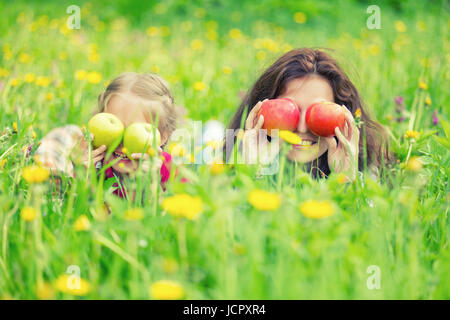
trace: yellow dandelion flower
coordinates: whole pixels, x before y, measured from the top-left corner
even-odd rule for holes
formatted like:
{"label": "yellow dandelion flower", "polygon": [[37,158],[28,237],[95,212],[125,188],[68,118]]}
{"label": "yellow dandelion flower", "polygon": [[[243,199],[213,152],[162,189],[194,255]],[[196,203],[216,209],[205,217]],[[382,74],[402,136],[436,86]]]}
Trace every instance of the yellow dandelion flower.
{"label": "yellow dandelion flower", "polygon": [[419,30],[421,32],[426,31],[427,27],[425,23],[421,20],[419,20],[418,22],[417,20],[416,26],[417,30]]}
{"label": "yellow dandelion flower", "polygon": [[5,164],[6,166],[6,164],[8,160],[6,159],[1,159],[0,162],[0,167],[3,171]]}
{"label": "yellow dandelion flower", "polygon": [[410,158],[406,164],[406,168],[407,170],[412,172],[416,172],[421,170],[423,166],[422,162],[420,159],[420,157],[414,156]]}
{"label": "yellow dandelion flower", "polygon": [[337,182],[340,184],[344,184],[350,181],[350,179],[343,173],[339,173],[336,178]]}
{"label": "yellow dandelion flower", "polygon": [[165,258],[163,262],[163,269],[165,273],[169,273],[168,274],[177,272],[178,268],[178,264],[176,260],[172,258]]}
{"label": "yellow dandelion flower", "polygon": [[37,135],[35,131],[33,129],[32,134],[32,138],[33,140],[36,139]]}
{"label": "yellow dandelion flower", "polygon": [[294,20],[296,23],[303,24],[307,21],[307,17],[305,13],[301,12],[296,12],[294,15]]}
{"label": "yellow dandelion flower", "polygon": [[38,284],[36,288],[36,295],[38,299],[43,300],[50,300],[54,299],[54,295],[55,295],[53,287],[49,283],[45,282],[42,282]]}
{"label": "yellow dandelion flower", "polygon": [[224,172],[226,168],[224,164],[223,163],[215,162],[214,163],[210,165],[210,173],[214,175],[218,175]]}
{"label": "yellow dandelion flower", "polygon": [[37,215],[37,211],[35,208],[31,207],[25,207],[21,209],[20,214],[21,219],[25,221],[29,222],[35,219]]}
{"label": "yellow dandelion flower", "polygon": [[125,168],[125,167],[124,163],[120,162],[118,166],[120,167],[118,168],[123,168],[121,169]]}
{"label": "yellow dandelion flower", "polygon": [[178,194],[167,198],[163,200],[162,205],[163,209],[167,211],[170,214],[175,217],[184,217],[191,220],[195,219],[203,210],[203,204],[201,198],[197,196],[191,196],[188,194]]}
{"label": "yellow dandelion flower", "polygon": [[419,135],[419,132],[414,130],[407,130],[405,134],[405,138],[410,139],[417,139]]}
{"label": "yellow dandelion flower", "polygon": [[88,57],[89,61],[93,62],[95,63],[96,61],[97,63],[100,57],[98,53],[96,52],[91,52]]}
{"label": "yellow dandelion flower", "polygon": [[425,82],[421,81],[419,81],[419,88],[423,90],[427,90],[427,84]]}
{"label": "yellow dandelion flower", "polygon": [[357,110],[355,112],[355,117],[359,117],[357,118],[361,117],[362,113],[361,108],[357,108]]}
{"label": "yellow dandelion flower", "polygon": [[160,300],[177,300],[182,299],[185,295],[184,289],[181,285],[176,282],[168,280],[161,280],[152,284],[149,291],[150,295],[153,299]]}
{"label": "yellow dandelion flower", "polygon": [[101,81],[102,77],[99,72],[89,72],[87,75],[87,81],[92,84],[97,84]]}
{"label": "yellow dandelion flower", "polygon": [[134,209],[129,209],[125,211],[124,216],[125,219],[128,220],[132,221],[136,220],[140,220],[144,218],[144,211],[140,208],[132,208]]}
{"label": "yellow dandelion flower", "polygon": [[77,231],[87,231],[91,228],[91,224],[87,216],[86,215],[82,215],[78,217],[74,223],[74,230]]}
{"label": "yellow dandelion flower", "polygon": [[198,81],[194,83],[194,90],[199,91],[204,91],[206,89],[206,85],[205,83],[201,81]]}
{"label": "yellow dandelion flower", "polygon": [[207,31],[205,36],[208,40],[212,41],[216,41],[218,38],[218,33],[214,30],[210,30],[212,29],[208,30]]}
{"label": "yellow dandelion flower", "polygon": [[48,179],[50,175],[49,169],[35,165],[30,165],[32,166],[25,167],[22,172],[22,175],[25,180],[29,183],[40,183]]}
{"label": "yellow dandelion flower", "polygon": [[9,76],[9,72],[8,70],[4,68],[0,68],[0,77],[5,77]]}
{"label": "yellow dandelion flower", "polygon": [[243,244],[239,243],[237,243],[233,246],[233,250],[235,254],[241,256],[245,254],[246,252],[246,248]]}
{"label": "yellow dandelion flower", "polygon": [[241,30],[236,28],[234,28],[230,30],[229,33],[230,38],[235,39],[235,40],[238,39],[242,38],[243,35]]}
{"label": "yellow dandelion flower", "polygon": [[57,278],[54,284],[55,288],[62,293],[79,296],[85,296],[91,291],[91,287],[90,283],[86,280],[76,276],[72,275],[63,274]]}
{"label": "yellow dandelion flower", "polygon": [[247,198],[250,204],[255,208],[262,211],[273,211],[279,208],[281,202],[278,194],[257,189],[255,189],[249,193]]}
{"label": "yellow dandelion flower", "polygon": [[191,48],[194,50],[199,50],[203,48],[203,41],[199,39],[194,39],[191,43]]}
{"label": "yellow dandelion flower", "polygon": [[215,150],[216,149],[221,148],[223,145],[223,141],[219,140],[214,140],[216,139],[208,141],[205,145],[207,147],[209,147]]}
{"label": "yellow dandelion flower", "polygon": [[334,215],[334,208],[332,202],[327,200],[317,201],[319,200],[307,200],[299,205],[299,211],[306,217],[316,219],[320,219],[328,217]]}
{"label": "yellow dandelion flower", "polygon": [[169,152],[171,155],[180,157],[184,156],[185,152],[185,151],[184,147],[177,143],[171,142],[168,147]]}
{"label": "yellow dandelion flower", "polygon": [[60,52],[58,58],[60,59],[58,60],[65,61],[67,60],[67,53],[65,52]]}
{"label": "yellow dandelion flower", "polygon": [[146,31],[147,35],[153,37],[159,35],[159,31],[160,32],[158,27],[154,26],[149,26],[151,27],[148,27]]}
{"label": "yellow dandelion flower", "polygon": [[375,44],[371,45],[370,45],[368,49],[369,54],[371,54],[373,56],[377,56],[379,54],[380,50],[379,51],[379,46]]}
{"label": "yellow dandelion flower", "polygon": [[161,70],[160,69],[157,65],[154,65],[152,68],[152,72],[157,73]]}
{"label": "yellow dandelion flower", "polygon": [[12,124],[14,132],[17,133],[18,131],[18,127],[17,122],[13,122],[13,124]]}
{"label": "yellow dandelion flower", "polygon": [[164,38],[165,37],[169,36],[171,32],[170,28],[167,26],[163,26],[160,28],[161,34]]}
{"label": "yellow dandelion flower", "polygon": [[37,77],[36,81],[36,85],[40,86],[45,87],[49,86],[50,82],[50,78],[44,76],[41,76]]}
{"label": "yellow dandelion flower", "polygon": [[266,56],[266,53],[263,51],[261,50],[257,52],[256,55],[257,60],[261,60],[259,61],[265,60]]}
{"label": "yellow dandelion flower", "polygon": [[425,104],[429,106],[430,104],[431,106],[432,102],[431,98],[427,97],[425,100]]}
{"label": "yellow dandelion flower", "polygon": [[390,121],[393,119],[392,115],[387,115],[386,118],[389,122]]}
{"label": "yellow dandelion flower", "polygon": [[121,152],[124,154],[128,154],[128,149],[126,147],[122,147]]}
{"label": "yellow dandelion flower", "polygon": [[232,73],[232,69],[230,67],[226,66],[222,69],[222,70],[224,74],[227,74],[228,75]]}
{"label": "yellow dandelion flower", "polygon": [[24,78],[24,81],[28,83],[30,83],[34,82],[36,77],[35,76],[33,73],[27,73]]}
{"label": "yellow dandelion flower", "polygon": [[397,31],[398,32],[403,33],[407,31],[407,28],[403,21],[399,20],[395,21],[395,28]]}
{"label": "yellow dandelion flower", "polygon": [[20,83],[21,82],[19,78],[15,78],[11,80],[10,85],[13,87],[18,86]]}
{"label": "yellow dandelion flower", "polygon": [[52,101],[55,97],[54,93],[46,93],[45,98],[46,101]]}
{"label": "yellow dandelion flower", "polygon": [[68,28],[67,24],[62,24],[59,29],[60,33],[63,35],[67,35],[70,33],[71,29]]}
{"label": "yellow dandelion flower", "polygon": [[75,76],[76,80],[83,80],[87,78],[87,74],[89,74],[84,70],[78,70],[75,72]]}
{"label": "yellow dandelion flower", "polygon": [[19,62],[24,63],[22,64],[27,64],[31,62],[31,56],[26,53],[21,53],[18,58]]}
{"label": "yellow dandelion flower", "polygon": [[302,139],[296,134],[293,132],[286,130],[280,130],[279,135],[283,140],[291,144],[296,145],[300,143],[301,143]]}

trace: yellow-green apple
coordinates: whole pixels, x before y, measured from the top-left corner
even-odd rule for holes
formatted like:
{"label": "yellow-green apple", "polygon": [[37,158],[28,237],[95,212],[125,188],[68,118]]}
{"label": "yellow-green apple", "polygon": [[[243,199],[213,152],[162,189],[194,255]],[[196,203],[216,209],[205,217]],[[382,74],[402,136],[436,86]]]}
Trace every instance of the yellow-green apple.
{"label": "yellow-green apple", "polygon": [[120,119],[114,115],[109,113],[98,113],[89,120],[88,124],[88,128],[90,132],[94,135],[93,146],[97,148],[104,144],[108,149],[113,142],[121,138],[123,134],[124,130],[124,126]]}
{"label": "yellow-green apple", "polygon": [[295,103],[291,99],[285,98],[275,99],[267,100],[263,102],[257,116],[263,115],[264,121],[262,128],[267,130],[269,136],[271,134],[271,130],[276,129],[281,130],[285,130],[294,131],[298,124],[300,116],[299,110]]}
{"label": "yellow-green apple", "polygon": [[130,155],[134,153],[142,153],[142,152],[151,154],[151,149],[154,139],[154,132],[156,135],[156,147],[160,147],[159,146],[161,142],[161,138],[159,130],[152,125],[148,123],[133,123],[126,128],[124,135],[124,139],[123,144],[126,150],[126,154]]}

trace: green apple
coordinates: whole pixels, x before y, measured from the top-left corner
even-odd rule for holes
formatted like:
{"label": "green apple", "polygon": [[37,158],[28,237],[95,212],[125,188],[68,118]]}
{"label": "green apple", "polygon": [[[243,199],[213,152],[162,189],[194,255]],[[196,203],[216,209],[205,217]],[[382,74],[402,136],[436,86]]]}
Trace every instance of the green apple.
{"label": "green apple", "polygon": [[90,132],[94,135],[93,146],[97,148],[104,144],[108,149],[112,143],[122,137],[124,130],[124,126],[120,119],[114,115],[109,113],[98,113],[89,120],[88,124],[88,128]]}
{"label": "green apple", "polygon": [[144,152],[151,153],[151,147],[153,144],[154,137],[154,133],[156,133],[156,146],[159,146],[161,142],[161,138],[159,130],[152,125],[148,123],[133,123],[126,128],[124,135],[124,139],[123,144],[126,149],[127,156],[136,153],[140,153]]}

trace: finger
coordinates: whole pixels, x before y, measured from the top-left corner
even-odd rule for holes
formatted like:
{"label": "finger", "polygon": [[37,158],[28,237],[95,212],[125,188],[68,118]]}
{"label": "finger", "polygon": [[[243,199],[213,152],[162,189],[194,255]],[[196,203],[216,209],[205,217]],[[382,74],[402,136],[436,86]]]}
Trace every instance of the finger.
{"label": "finger", "polygon": [[337,149],[337,145],[336,141],[334,137],[326,137],[322,139],[326,141],[324,142],[327,143],[328,147],[329,154],[330,153],[334,153]]}
{"label": "finger", "polygon": [[339,142],[344,145],[346,150],[349,151],[350,151],[350,142],[347,140],[338,127],[334,129],[336,130],[335,131],[336,137],[337,137]]}
{"label": "finger", "polygon": [[254,121],[259,110],[260,110],[262,102],[260,100],[252,109],[251,111],[250,111],[245,124],[245,129],[249,129],[253,128]]}
{"label": "finger", "polygon": [[260,115],[256,124],[254,128],[254,129],[258,130],[261,129],[264,123],[264,116],[262,115]]}
{"label": "finger", "polygon": [[92,155],[95,156],[96,156],[101,153],[104,153],[107,149],[108,148],[104,145],[103,145],[98,148],[92,151]]}
{"label": "finger", "polygon": [[131,157],[136,160],[143,158],[141,159],[146,160],[150,158],[150,156],[146,153],[143,154],[139,153],[135,153],[131,154]]}
{"label": "finger", "polygon": [[100,161],[104,158],[104,154],[100,155],[102,156],[97,156],[92,158],[92,161],[94,164],[98,162],[99,161]]}
{"label": "finger", "polygon": [[348,127],[348,132],[347,136],[350,141],[353,135],[353,131],[355,130],[356,126],[356,124],[352,114],[349,112],[345,114],[346,119],[346,123]]}

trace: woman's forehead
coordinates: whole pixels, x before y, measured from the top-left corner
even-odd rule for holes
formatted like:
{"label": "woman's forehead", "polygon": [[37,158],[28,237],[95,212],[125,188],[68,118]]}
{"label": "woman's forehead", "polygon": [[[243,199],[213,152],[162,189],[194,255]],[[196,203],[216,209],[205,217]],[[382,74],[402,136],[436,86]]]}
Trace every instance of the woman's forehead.
{"label": "woman's forehead", "polygon": [[326,79],[320,76],[311,75],[313,76],[308,76],[294,79],[288,82],[285,87],[282,94],[278,97],[289,97],[293,100],[300,105],[308,105],[319,100],[334,101],[334,96],[332,88],[329,83]]}

